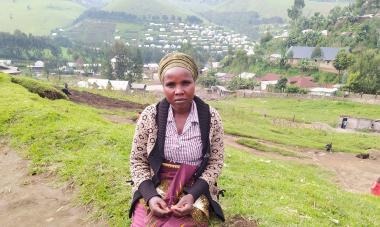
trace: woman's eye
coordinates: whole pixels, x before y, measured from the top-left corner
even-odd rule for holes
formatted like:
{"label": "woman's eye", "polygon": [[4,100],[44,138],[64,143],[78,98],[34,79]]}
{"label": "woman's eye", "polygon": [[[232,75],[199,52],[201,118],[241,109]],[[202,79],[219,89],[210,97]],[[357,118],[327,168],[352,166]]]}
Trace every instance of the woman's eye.
{"label": "woman's eye", "polygon": [[175,87],[175,84],[173,83],[169,83],[164,86],[171,88]]}

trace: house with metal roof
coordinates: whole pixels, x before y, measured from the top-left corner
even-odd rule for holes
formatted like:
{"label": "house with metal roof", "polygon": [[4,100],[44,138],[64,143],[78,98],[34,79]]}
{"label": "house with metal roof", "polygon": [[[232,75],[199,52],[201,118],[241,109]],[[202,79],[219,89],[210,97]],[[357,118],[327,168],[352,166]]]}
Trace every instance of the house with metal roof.
{"label": "house with metal roof", "polygon": [[288,83],[289,85],[293,85],[304,89],[309,89],[314,88],[319,86],[318,84],[314,82],[313,77],[307,76],[296,76],[288,78]]}
{"label": "house with metal roof", "polygon": [[346,48],[324,47],[320,47],[320,56],[313,56],[313,54],[316,50],[317,47],[297,46],[292,46],[287,50],[286,55],[289,59],[289,63],[294,65],[299,63],[302,60],[307,60],[316,62],[318,65],[320,70],[334,73],[338,73],[334,66],[333,65],[333,61],[335,60],[338,53],[341,49],[345,49]]}
{"label": "house with metal roof", "polygon": [[263,76],[259,78],[257,78],[257,81],[260,82],[260,86],[262,91],[268,90],[267,89],[268,86],[272,86],[276,85],[281,78],[281,75],[280,75],[273,73],[268,73]]}

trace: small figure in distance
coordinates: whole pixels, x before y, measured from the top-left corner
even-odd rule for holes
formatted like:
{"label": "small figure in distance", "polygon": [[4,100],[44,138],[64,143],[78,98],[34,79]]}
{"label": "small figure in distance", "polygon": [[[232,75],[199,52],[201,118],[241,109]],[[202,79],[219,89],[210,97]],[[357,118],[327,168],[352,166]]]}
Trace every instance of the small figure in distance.
{"label": "small figure in distance", "polygon": [[68,88],[68,84],[66,82],[64,85],[64,89],[63,87],[62,92],[66,94],[67,96],[72,95],[69,90]]}
{"label": "small figure in distance", "polygon": [[327,144],[325,145],[326,151],[332,153],[332,143]]}

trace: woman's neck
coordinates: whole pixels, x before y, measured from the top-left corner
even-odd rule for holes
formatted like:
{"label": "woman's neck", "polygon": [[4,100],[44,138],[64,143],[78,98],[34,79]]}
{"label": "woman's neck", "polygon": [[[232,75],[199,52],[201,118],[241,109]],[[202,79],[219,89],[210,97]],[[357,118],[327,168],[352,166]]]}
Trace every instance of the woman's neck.
{"label": "woman's neck", "polygon": [[173,113],[174,117],[176,115],[186,115],[190,113],[192,105],[192,103],[191,103],[187,106],[182,108],[178,108],[177,106],[177,108],[173,107]]}

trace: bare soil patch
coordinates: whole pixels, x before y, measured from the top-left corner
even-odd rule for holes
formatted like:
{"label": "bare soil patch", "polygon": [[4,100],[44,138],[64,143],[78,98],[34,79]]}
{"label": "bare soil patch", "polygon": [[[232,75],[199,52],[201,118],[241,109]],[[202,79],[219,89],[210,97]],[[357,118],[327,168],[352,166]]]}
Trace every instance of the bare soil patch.
{"label": "bare soil patch", "polygon": [[[370,193],[371,186],[380,176],[380,151],[374,151],[370,154],[372,158],[368,159],[361,159],[356,157],[356,154],[339,152],[335,152],[329,153],[322,150],[312,149],[293,147],[292,151],[300,154],[300,157],[283,156],[277,153],[271,152],[263,152],[247,147],[236,142],[237,137],[229,135],[225,135],[225,143],[230,146],[234,147],[238,149],[252,153],[258,156],[274,159],[292,161],[303,164],[310,164],[319,166],[332,172],[335,174],[334,181],[346,190],[351,192],[362,193]],[[270,146],[275,146],[275,143],[263,140],[259,142],[266,142]],[[284,147],[284,145],[278,144],[278,147]],[[291,149],[290,145],[285,148]]]}
{"label": "bare soil patch", "polygon": [[70,100],[76,103],[86,104],[97,108],[108,109],[121,109],[132,110],[139,109],[143,109],[147,106],[141,104],[122,100],[111,98],[88,92],[84,91],[69,90],[72,95],[69,96]]}
{"label": "bare soil patch", "polygon": [[8,148],[5,144],[0,141],[0,226],[79,226],[108,226],[104,223],[95,223],[88,220],[88,211],[83,207],[74,206],[72,202],[73,193],[65,187],[59,188],[55,188],[51,186],[53,181],[52,177],[41,175],[32,176],[28,174],[28,161],[22,159],[13,151]]}
{"label": "bare soil patch", "polygon": [[106,119],[114,123],[119,124],[134,124],[136,123],[133,119],[123,116],[107,114],[103,114],[102,116]]}
{"label": "bare soil patch", "polygon": [[222,224],[222,227],[255,227],[259,226],[259,225],[256,220],[250,220],[246,219],[239,215],[237,215],[227,220],[226,221],[226,222]]}

